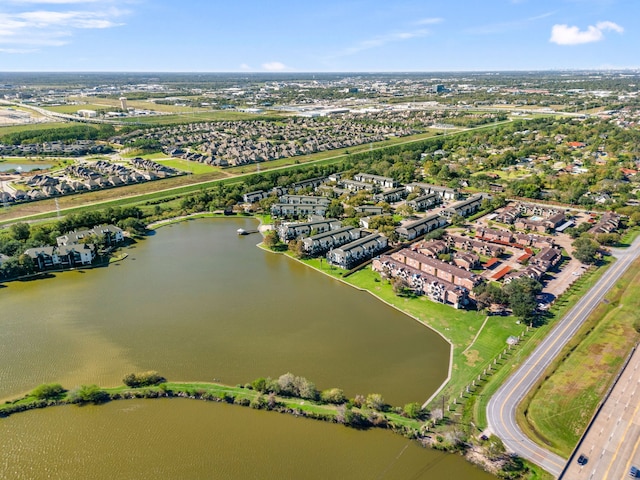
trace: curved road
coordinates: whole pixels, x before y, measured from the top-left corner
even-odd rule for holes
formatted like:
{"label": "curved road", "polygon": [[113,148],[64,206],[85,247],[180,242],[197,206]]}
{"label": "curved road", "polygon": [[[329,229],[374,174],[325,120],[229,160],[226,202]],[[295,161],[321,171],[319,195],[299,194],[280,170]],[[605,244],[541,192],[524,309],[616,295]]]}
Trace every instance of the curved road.
{"label": "curved road", "polygon": [[623,250],[617,249],[612,254],[618,259],[553,329],[522,365],[515,371],[490,400],[487,409],[487,417],[490,431],[502,439],[507,449],[540,466],[558,478],[567,460],[535,444],[523,433],[516,422],[516,408],[528,392],[544,373],[546,369],[580,327],[594,308],[600,303],[604,296],[640,254],[640,237],[637,237],[631,247]]}

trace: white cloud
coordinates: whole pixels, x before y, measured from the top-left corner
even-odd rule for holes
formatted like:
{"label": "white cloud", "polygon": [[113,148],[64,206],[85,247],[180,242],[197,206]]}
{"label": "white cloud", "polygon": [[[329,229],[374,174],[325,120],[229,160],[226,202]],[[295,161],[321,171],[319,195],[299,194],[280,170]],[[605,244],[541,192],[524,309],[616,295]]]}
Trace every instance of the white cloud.
{"label": "white cloud", "polygon": [[491,24],[475,26],[466,30],[467,33],[476,35],[481,35],[498,34],[525,28],[530,24],[554,15],[556,13],[552,11],[523,19]]}
{"label": "white cloud", "polygon": [[248,71],[252,70],[251,66],[245,63],[243,63],[240,65],[240,69],[243,71]]}
{"label": "white cloud", "polygon": [[61,5],[73,3],[78,5],[76,10],[66,10],[63,5],[62,10],[50,9],[37,9],[33,10],[21,8],[11,13],[0,13],[0,45],[11,45],[11,48],[2,48],[1,53],[9,53],[7,49],[19,54],[21,50],[32,50],[26,47],[39,46],[62,46],[70,43],[75,31],[83,29],[104,29],[124,25],[118,20],[130,12],[113,8],[104,8],[104,1],[99,5],[93,0],[10,0],[12,4],[40,4]]}
{"label": "white cloud", "polygon": [[433,17],[435,18],[427,18],[421,19],[415,22],[414,21],[414,25],[431,25],[441,23],[445,20],[444,19],[437,17]]}
{"label": "white cloud", "polygon": [[286,65],[282,63],[277,61],[272,61],[274,62],[268,62],[264,63],[261,65],[264,70],[276,72],[280,71],[284,71],[289,69]]}
{"label": "white cloud", "polygon": [[0,53],[13,54],[24,54],[37,52],[37,49],[24,49],[4,48],[0,48]]}
{"label": "white cloud", "polygon": [[367,40],[361,41],[354,45],[345,49],[333,56],[336,57],[340,57],[353,55],[366,50],[383,46],[389,43],[398,42],[426,36],[431,32],[426,29],[419,29],[417,30],[393,33],[378,36]]}
{"label": "white cloud", "polygon": [[550,42],[560,45],[574,45],[597,42],[604,39],[604,31],[612,30],[620,34],[624,32],[624,28],[611,21],[598,22],[595,26],[588,26],[586,30],[581,30],[576,26],[571,26],[564,24],[557,24],[552,27]]}

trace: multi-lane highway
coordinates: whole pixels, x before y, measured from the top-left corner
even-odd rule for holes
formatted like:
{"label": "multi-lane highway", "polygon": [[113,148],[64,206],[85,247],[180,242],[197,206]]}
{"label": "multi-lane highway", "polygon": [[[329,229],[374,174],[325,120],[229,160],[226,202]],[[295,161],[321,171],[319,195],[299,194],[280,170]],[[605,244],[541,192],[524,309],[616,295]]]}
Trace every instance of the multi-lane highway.
{"label": "multi-lane highway", "polygon": [[552,330],[531,355],[509,378],[490,400],[487,410],[489,429],[502,439],[508,449],[540,466],[557,477],[564,467],[566,460],[541,447],[526,436],[516,424],[516,408],[523,398],[544,373],[546,369],[570,339],[575,334],[591,312],[602,300],[604,296],[640,254],[640,238],[638,237],[631,247],[612,251],[617,260],[603,275],[598,281]]}
{"label": "multi-lane highway", "polygon": [[640,468],[640,349],[636,349],[629,362],[580,443],[570,462],[566,467],[560,478],[564,480],[602,480],[626,478],[632,467]]}

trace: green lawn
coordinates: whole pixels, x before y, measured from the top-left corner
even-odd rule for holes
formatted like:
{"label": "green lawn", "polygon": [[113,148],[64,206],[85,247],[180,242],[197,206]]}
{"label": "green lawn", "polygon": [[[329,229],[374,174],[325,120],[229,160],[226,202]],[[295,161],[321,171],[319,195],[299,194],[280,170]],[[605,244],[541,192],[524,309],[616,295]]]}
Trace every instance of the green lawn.
{"label": "green lawn", "polygon": [[73,124],[61,122],[46,122],[44,123],[39,123],[23,125],[8,126],[4,126],[0,127],[0,138],[7,134],[25,131],[36,131],[53,129],[67,127],[73,125]]}
{"label": "green lawn", "polygon": [[636,262],[606,296],[606,301],[600,304],[568,346],[563,351],[562,359],[554,365],[551,376],[545,380],[531,398],[527,406],[526,420],[521,417],[530,432],[545,445],[564,457],[568,457],[586,428],[601,399],[633,346],[637,343],[639,336],[632,326],[640,309],[640,260]]}
{"label": "green lawn", "polygon": [[91,104],[79,104],[77,105],[69,105],[49,106],[41,107],[44,109],[53,112],[67,114],[74,114],[80,110],[102,110],[109,107],[107,105]]}
{"label": "green lawn", "polygon": [[201,163],[180,159],[155,159],[156,162],[169,167],[188,172],[195,174],[208,173],[222,170],[218,167],[209,165]]}

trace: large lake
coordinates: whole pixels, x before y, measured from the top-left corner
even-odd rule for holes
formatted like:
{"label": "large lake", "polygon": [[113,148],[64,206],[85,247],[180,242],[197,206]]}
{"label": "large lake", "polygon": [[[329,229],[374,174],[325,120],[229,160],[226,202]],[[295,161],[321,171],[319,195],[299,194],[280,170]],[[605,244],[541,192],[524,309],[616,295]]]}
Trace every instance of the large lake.
{"label": "large lake", "polygon": [[[205,219],[169,226],[127,250],[129,258],[108,268],[57,274],[55,278],[11,283],[0,289],[0,399],[16,396],[43,382],[59,382],[68,388],[83,384],[117,385],[125,373],[154,369],[173,380],[220,380],[228,384],[244,383],[260,376],[277,376],[288,371],[312,379],[320,389],[339,386],[350,396],[378,392],[393,406],[427,399],[446,376],[449,346],[435,333],[371,297],[279,255],[267,253],[255,247],[259,236],[238,237],[235,230],[256,228],[252,219]],[[174,478],[472,478],[492,478],[457,457],[422,449],[400,437],[384,431],[357,432],[343,427],[231,406],[176,399],[114,402],[100,407],[61,407],[17,415],[0,421],[0,478]]]}

